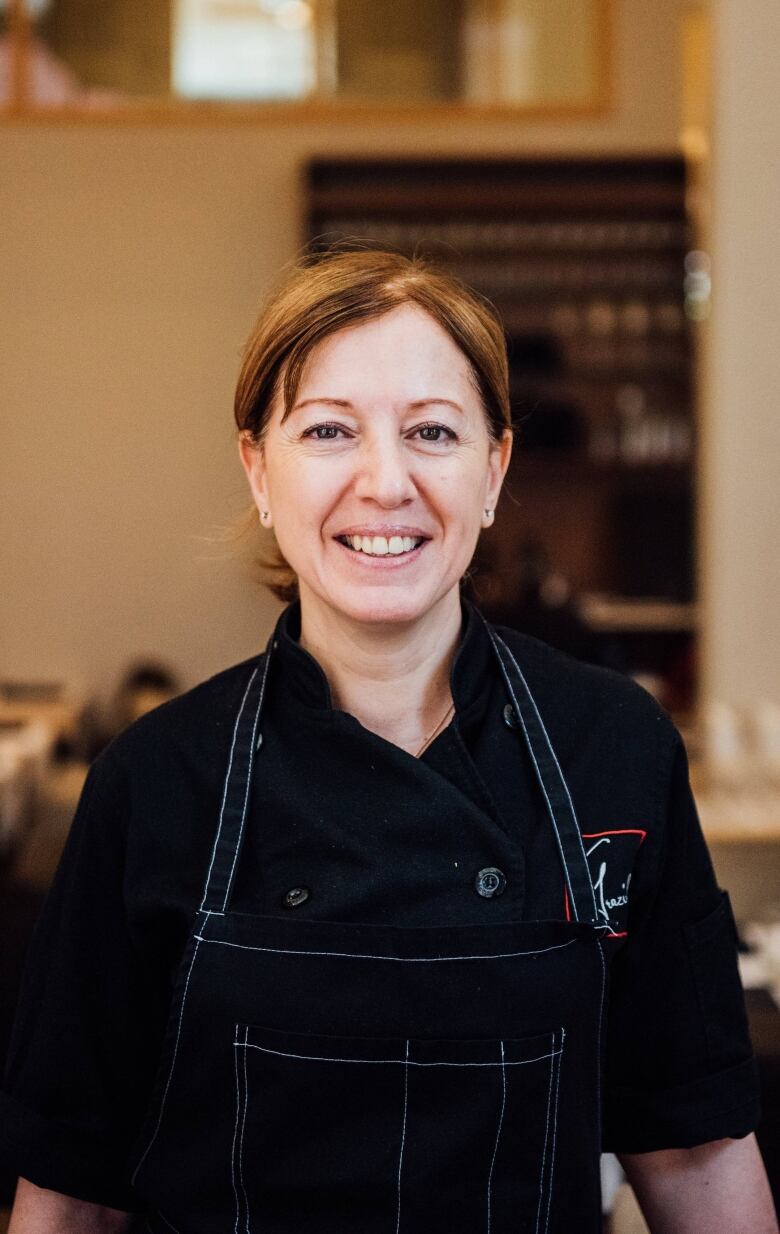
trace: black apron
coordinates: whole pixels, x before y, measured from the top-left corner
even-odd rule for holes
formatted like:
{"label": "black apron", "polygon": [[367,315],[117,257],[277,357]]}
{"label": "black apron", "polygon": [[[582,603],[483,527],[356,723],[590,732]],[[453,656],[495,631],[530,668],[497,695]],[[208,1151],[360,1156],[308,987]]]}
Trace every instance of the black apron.
{"label": "black apron", "polygon": [[164,1049],[150,1109],[132,1157],[133,1183],[148,1207],[145,1230],[186,1234],[570,1234],[598,1234],[602,1228],[600,1187],[602,1030],[606,972],[596,900],[571,797],[543,722],[518,663],[502,639],[488,626],[512,710],[509,717],[525,740],[546,803],[563,870],[569,919],[428,927],[328,922],[231,912],[231,897],[246,824],[254,761],[263,757],[260,719],[273,642],[250,674],[234,727],[217,831],[202,900],[179,970]]}

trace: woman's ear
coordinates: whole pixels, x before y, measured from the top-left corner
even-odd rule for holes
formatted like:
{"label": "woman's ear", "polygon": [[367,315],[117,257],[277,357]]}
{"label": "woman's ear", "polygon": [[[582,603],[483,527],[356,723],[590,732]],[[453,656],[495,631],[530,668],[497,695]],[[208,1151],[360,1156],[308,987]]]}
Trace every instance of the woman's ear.
{"label": "woman's ear", "polygon": [[239,454],[248,480],[252,495],[259,512],[262,525],[266,527],[271,526],[271,517],[270,506],[267,484],[267,474],[264,448],[262,442],[256,442],[249,432],[240,432],[239,437]]}
{"label": "woman's ear", "polygon": [[506,429],[499,442],[491,442],[488,464],[488,482],[485,497],[485,507],[494,511],[497,504],[501,488],[510,460],[513,442],[512,430]]}

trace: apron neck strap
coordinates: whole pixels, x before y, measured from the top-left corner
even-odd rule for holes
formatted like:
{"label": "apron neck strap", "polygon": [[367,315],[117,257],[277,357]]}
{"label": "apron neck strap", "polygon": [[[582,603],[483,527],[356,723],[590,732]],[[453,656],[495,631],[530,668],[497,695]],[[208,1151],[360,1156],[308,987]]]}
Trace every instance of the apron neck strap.
{"label": "apron neck strap", "polygon": [[570,916],[573,920],[601,926],[592,881],[571,795],[542,718],[526,680],[511,650],[494,629],[484,621],[515,714],[527,746],[553,829],[563,870]]}
{"label": "apron neck strap", "polygon": [[276,628],[263,654],[259,656],[248,679],[234,724],[217,830],[200,907],[201,911],[223,914],[227,910],[233,887],[250,805],[252,778],[255,757],[262,744],[260,722],[273,650],[276,645]]}

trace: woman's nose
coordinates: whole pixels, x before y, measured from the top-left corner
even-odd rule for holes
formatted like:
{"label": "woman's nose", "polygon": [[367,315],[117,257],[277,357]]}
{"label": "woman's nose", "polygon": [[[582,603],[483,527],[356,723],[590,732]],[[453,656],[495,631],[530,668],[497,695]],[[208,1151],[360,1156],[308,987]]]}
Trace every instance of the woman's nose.
{"label": "woman's nose", "polygon": [[355,496],[373,501],[385,508],[394,508],[413,498],[416,494],[416,489],[402,442],[383,439],[367,444],[361,452],[359,471],[355,483]]}

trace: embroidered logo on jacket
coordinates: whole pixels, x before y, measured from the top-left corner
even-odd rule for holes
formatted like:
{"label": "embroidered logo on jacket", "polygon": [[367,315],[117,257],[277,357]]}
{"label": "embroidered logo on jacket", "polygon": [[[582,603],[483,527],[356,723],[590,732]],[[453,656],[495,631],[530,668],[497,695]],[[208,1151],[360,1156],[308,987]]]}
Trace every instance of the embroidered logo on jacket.
{"label": "embroidered logo on jacket", "polygon": [[[593,884],[599,918],[610,928],[609,937],[624,937],[626,933],[630,885],[634,860],[637,852],[647,834],[645,830],[637,828],[626,828],[592,833],[583,833],[582,838]],[[566,917],[570,918],[568,896],[566,900]]]}

